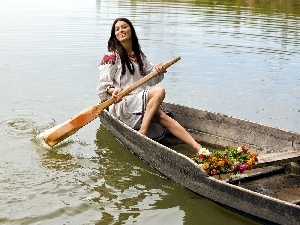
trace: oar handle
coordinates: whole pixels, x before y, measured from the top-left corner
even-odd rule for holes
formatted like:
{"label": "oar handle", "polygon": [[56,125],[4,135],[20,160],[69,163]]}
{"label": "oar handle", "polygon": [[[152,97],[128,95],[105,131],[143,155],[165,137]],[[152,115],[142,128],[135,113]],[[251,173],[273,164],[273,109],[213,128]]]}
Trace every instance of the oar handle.
{"label": "oar handle", "polygon": [[[119,96],[122,97],[126,96],[127,95],[139,87],[155,77],[160,74],[160,73],[155,70],[153,71],[136,82],[132,85],[126,88],[120,92]],[[180,56],[177,56],[172,59],[164,64],[163,63],[163,68],[166,69],[175,63],[180,60]]]}

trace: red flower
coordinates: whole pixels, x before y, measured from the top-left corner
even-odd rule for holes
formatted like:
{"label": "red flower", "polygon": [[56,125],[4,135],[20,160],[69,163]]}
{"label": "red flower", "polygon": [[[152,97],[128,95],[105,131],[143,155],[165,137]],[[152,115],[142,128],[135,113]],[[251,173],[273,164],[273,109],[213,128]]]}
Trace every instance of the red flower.
{"label": "red flower", "polygon": [[206,155],[202,154],[200,154],[199,157],[199,159],[206,159]]}

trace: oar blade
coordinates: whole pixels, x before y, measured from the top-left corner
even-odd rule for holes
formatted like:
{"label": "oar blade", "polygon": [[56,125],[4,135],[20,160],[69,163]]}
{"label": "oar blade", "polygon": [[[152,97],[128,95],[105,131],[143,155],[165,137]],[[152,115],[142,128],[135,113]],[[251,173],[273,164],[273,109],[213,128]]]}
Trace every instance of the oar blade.
{"label": "oar blade", "polygon": [[61,124],[50,129],[44,132],[46,133],[43,135],[43,139],[45,143],[51,147],[52,147],[66,138],[70,136],[75,133],[78,129],[72,126],[72,124],[67,121],[65,123]]}
{"label": "oar blade", "polygon": [[104,108],[99,105],[95,105],[97,106],[92,106],[84,110],[80,113],[78,114],[74,117],[61,124],[58,125],[44,132],[43,139],[47,145],[48,144],[51,148],[55,145],[73,134],[81,128],[96,118],[99,114]]}

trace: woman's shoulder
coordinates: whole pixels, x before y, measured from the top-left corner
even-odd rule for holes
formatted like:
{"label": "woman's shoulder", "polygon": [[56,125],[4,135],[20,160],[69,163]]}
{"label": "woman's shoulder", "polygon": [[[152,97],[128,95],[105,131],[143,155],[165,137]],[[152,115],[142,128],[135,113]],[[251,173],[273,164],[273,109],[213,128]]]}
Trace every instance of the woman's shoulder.
{"label": "woman's shoulder", "polygon": [[141,51],[140,54],[142,59],[146,59],[147,58],[143,51]]}
{"label": "woman's shoulder", "polygon": [[116,62],[118,55],[116,53],[112,52],[108,52],[106,53],[105,53],[100,62],[100,65],[111,64],[113,64],[113,66]]}

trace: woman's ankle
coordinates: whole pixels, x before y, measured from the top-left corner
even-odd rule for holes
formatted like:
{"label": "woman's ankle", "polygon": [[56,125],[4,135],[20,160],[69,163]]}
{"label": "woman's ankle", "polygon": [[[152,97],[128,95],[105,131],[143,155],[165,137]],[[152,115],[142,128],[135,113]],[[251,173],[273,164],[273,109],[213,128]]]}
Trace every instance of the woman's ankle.
{"label": "woman's ankle", "polygon": [[138,132],[146,136],[147,136],[147,132],[148,133],[146,129],[142,129],[142,127]]}

